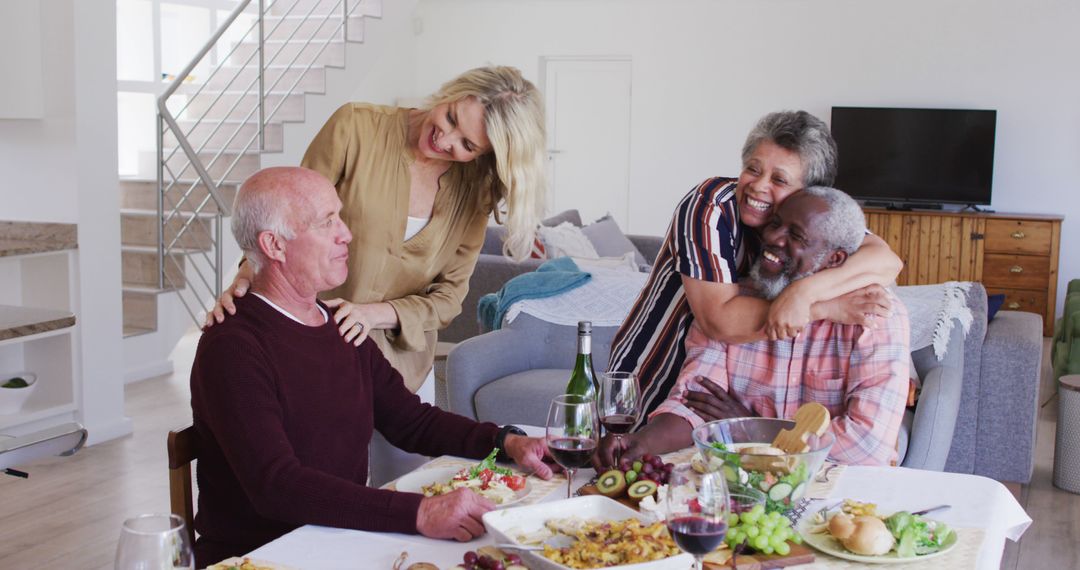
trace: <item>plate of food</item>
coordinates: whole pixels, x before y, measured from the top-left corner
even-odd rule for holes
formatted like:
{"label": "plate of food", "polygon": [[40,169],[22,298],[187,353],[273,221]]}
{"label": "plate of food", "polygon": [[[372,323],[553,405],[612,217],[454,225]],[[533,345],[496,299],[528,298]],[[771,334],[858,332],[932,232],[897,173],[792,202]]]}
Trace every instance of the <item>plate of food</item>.
{"label": "plate of food", "polygon": [[863,563],[880,564],[899,564],[935,558],[948,552],[956,546],[958,539],[956,532],[944,523],[905,511],[900,511],[885,517],[877,515],[874,506],[847,500],[840,512],[832,514],[820,513],[803,521],[799,529],[805,543],[820,551],[839,558]]}
{"label": "plate of food", "polygon": [[470,467],[437,467],[415,471],[400,477],[395,486],[397,491],[419,493],[429,497],[445,494],[460,488],[467,488],[490,500],[499,507],[511,505],[522,501],[531,493],[532,489],[527,477],[508,468],[497,465],[495,461],[497,450],[493,450],[489,456],[479,463]]}
{"label": "plate of food", "polygon": [[638,570],[685,568],[691,566],[692,558],[680,550],[671,539],[662,521],[654,522],[644,515],[612,499],[598,495],[590,495],[486,513],[482,518],[485,526],[498,543],[541,547],[536,551],[524,551],[520,553],[530,568],[552,570],[599,568],[622,568]]}

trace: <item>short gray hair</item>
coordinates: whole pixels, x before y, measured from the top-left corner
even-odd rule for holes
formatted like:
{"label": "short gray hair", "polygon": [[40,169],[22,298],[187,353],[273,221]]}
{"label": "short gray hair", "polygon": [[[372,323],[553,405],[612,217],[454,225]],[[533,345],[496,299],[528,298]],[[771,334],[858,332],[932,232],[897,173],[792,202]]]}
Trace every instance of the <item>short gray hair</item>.
{"label": "short gray hair", "polygon": [[866,234],[866,223],[864,214],[860,206],[853,198],[843,191],[825,186],[813,186],[802,190],[804,194],[815,196],[826,202],[829,211],[817,219],[814,230],[815,234],[827,244],[827,251],[843,250],[848,254],[852,254],[861,246]]}
{"label": "short gray hair", "polygon": [[264,231],[270,231],[286,240],[293,240],[297,233],[290,223],[290,208],[288,203],[281,201],[280,197],[273,192],[245,191],[243,185],[235,198],[231,223],[232,233],[254,271],[258,272],[266,260],[258,244],[258,235]]}
{"label": "short gray hair", "polygon": [[758,122],[748,135],[742,151],[742,158],[744,166],[761,142],[770,141],[782,148],[799,154],[804,168],[803,186],[827,186],[834,183],[837,170],[837,148],[827,125],[821,120],[805,111],[781,111],[768,114]]}

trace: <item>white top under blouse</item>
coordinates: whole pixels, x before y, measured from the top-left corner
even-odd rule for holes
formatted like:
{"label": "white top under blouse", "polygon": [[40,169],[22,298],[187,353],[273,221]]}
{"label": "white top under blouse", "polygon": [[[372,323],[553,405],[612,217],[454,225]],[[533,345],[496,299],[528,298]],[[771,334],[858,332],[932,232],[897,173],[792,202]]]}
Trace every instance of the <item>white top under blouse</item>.
{"label": "white top under blouse", "polygon": [[408,241],[422,230],[429,222],[431,218],[420,218],[408,216],[406,229],[404,237],[404,241]]}

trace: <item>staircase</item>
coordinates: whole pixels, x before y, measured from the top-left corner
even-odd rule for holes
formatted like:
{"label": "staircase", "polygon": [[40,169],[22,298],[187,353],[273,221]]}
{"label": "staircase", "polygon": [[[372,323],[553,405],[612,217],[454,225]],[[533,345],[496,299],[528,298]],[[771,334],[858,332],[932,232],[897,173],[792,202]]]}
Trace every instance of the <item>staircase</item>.
{"label": "staircase", "polygon": [[[158,330],[159,302],[163,293],[175,294],[194,323],[198,324],[222,289],[222,279],[232,259],[223,259],[223,237],[229,234],[227,217],[240,182],[260,168],[263,153],[282,152],[285,123],[305,121],[305,96],[324,93],[328,70],[345,67],[346,42],[362,42],[364,19],[382,16],[381,0],[242,0],[199,55],[159,99],[159,179],[121,178],[121,221],[123,288],[123,332],[125,339]],[[201,67],[217,52],[221,64],[206,71]],[[243,38],[237,42],[226,42],[225,36]],[[205,79],[192,72],[198,68]]]}

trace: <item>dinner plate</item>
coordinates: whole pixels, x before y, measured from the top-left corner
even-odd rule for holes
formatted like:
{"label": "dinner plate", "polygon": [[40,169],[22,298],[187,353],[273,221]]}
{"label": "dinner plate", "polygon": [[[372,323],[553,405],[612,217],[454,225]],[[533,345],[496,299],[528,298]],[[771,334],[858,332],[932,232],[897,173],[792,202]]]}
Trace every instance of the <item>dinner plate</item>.
{"label": "dinner plate", "polygon": [[[417,493],[423,494],[422,487],[437,483],[445,483],[451,480],[464,467],[433,467],[435,468],[422,469],[409,473],[401,477],[394,486],[397,491]],[[530,481],[526,479],[524,488],[515,492],[515,497],[496,506],[500,508],[515,504],[525,499],[533,491]]]}
{"label": "dinner plate", "polygon": [[[798,529],[806,544],[822,552],[838,558],[856,562],[874,564],[903,564],[922,561],[938,557],[952,550],[958,542],[958,535],[954,532],[951,539],[938,551],[933,553],[904,558],[899,557],[894,550],[886,554],[878,556],[869,556],[856,554],[845,549],[839,541],[831,536],[827,531],[820,533],[812,533],[805,529],[812,523],[805,519]],[[933,520],[923,517],[923,520],[929,521]]]}

